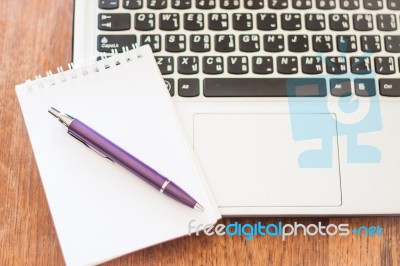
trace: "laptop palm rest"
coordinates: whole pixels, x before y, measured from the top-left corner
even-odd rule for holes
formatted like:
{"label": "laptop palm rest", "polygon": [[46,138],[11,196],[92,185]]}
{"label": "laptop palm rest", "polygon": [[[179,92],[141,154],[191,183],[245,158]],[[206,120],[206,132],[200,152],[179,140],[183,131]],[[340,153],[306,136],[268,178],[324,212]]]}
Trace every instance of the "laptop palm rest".
{"label": "laptop palm rest", "polygon": [[[285,206],[289,207],[324,206],[341,206],[341,192],[336,121],[332,118],[332,114],[195,114],[194,119],[194,149],[219,206],[224,207],[240,207]],[[301,132],[310,131],[309,137],[295,134],[299,127],[303,127]],[[323,127],[319,121],[324,121]]]}

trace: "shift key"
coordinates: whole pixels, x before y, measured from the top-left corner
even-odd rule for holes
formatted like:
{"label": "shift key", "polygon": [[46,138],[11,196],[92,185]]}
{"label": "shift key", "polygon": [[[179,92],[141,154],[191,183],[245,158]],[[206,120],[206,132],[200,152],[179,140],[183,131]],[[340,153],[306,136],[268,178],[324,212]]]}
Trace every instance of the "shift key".
{"label": "shift key", "polygon": [[379,79],[379,84],[380,94],[383,96],[400,97],[400,79]]}
{"label": "shift key", "polygon": [[97,41],[97,50],[100,52],[112,52],[113,49],[115,49],[119,52],[123,52],[122,47],[127,46],[130,50],[132,46],[132,44],[136,44],[136,35],[99,35]]}

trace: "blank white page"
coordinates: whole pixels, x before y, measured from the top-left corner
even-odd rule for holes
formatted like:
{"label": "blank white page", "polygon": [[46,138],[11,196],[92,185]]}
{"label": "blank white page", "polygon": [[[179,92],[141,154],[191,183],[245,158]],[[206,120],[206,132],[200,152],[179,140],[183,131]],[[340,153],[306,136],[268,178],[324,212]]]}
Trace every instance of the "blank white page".
{"label": "blank white page", "polygon": [[[188,142],[149,46],[145,46],[99,62],[95,65],[72,70],[46,78],[17,86],[16,89],[47,198],[66,263],[70,265],[84,265],[100,263],[136,250],[188,234],[188,222],[195,219],[195,224],[206,224],[215,223],[220,216]],[[206,208],[204,213],[197,212],[161,193],[128,171],[100,156],[69,135],[66,128],[47,112],[50,106],[77,118],[154,169],[180,186]]]}

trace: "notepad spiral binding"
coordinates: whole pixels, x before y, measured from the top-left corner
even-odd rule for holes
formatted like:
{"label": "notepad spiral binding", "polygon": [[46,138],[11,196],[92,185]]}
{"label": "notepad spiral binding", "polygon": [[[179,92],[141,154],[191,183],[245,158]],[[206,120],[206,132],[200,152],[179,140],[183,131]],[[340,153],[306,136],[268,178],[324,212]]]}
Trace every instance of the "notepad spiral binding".
{"label": "notepad spiral binding", "polygon": [[106,70],[114,66],[117,66],[125,62],[132,62],[130,61],[141,59],[142,55],[138,49],[140,45],[136,44],[132,44],[132,48],[127,46],[122,47],[122,53],[118,53],[117,49],[113,49],[111,52],[111,56],[105,53],[102,54],[100,60],[93,60],[90,64],[76,65],[73,63],[68,63],[68,69],[64,70],[62,66],[56,68],[57,73],[54,73],[50,70],[46,72],[46,76],[36,75],[35,80],[27,80],[26,83],[29,91],[33,91],[34,88],[42,88],[55,85],[61,82],[65,82],[70,79],[75,79],[90,74],[90,72],[97,72],[101,71]]}

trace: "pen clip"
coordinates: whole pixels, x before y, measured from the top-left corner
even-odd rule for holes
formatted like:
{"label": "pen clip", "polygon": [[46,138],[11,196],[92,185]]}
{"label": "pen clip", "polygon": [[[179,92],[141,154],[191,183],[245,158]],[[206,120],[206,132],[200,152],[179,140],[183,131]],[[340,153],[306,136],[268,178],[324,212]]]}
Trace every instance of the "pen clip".
{"label": "pen clip", "polygon": [[83,144],[88,148],[95,152],[102,157],[106,159],[107,159],[113,163],[115,162],[110,158],[99,151],[98,150],[87,143],[78,136],[73,133],[74,132],[68,131],[69,134],[77,140]]}

